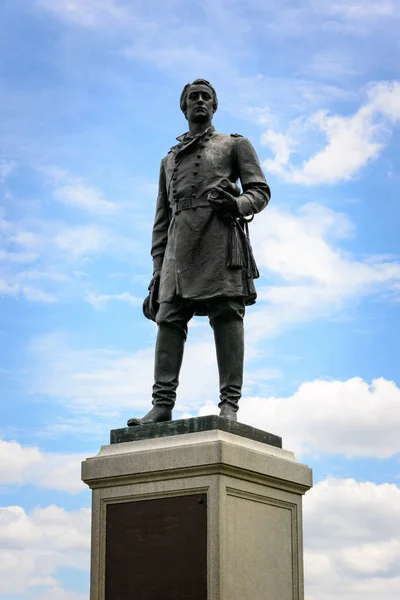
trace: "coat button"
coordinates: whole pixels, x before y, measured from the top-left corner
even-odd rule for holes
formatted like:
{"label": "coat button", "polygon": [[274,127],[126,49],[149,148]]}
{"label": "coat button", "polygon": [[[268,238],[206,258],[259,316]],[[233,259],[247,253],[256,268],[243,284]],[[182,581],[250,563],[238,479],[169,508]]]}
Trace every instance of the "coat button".
{"label": "coat button", "polygon": [[195,184],[191,184],[191,188],[194,189],[196,188],[196,185]]}
{"label": "coat button", "polygon": [[192,197],[194,199],[197,197],[196,194],[192,194],[191,198]]}
{"label": "coat button", "polygon": [[196,162],[195,165],[197,167],[201,164],[198,162]]}
{"label": "coat button", "polygon": [[197,158],[200,159],[202,155],[200,153],[199,155],[198,153]]}
{"label": "coat button", "polygon": [[198,175],[198,171],[194,171],[193,174],[193,175],[197,176]]}

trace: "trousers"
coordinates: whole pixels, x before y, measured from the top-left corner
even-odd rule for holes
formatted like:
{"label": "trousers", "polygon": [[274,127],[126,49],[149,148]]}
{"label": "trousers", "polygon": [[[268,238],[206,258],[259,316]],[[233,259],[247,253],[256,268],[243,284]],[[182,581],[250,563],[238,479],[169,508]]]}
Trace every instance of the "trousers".
{"label": "trousers", "polygon": [[155,352],[153,396],[153,405],[165,406],[170,408],[174,407],[185,343],[187,338],[188,323],[197,311],[207,315],[214,334],[219,375],[220,393],[219,408],[228,403],[237,411],[242,389],[244,352],[244,336],[243,319],[245,312],[244,298],[221,298],[198,301],[194,301],[177,298],[170,302],[161,302],[156,317],[158,331]]}

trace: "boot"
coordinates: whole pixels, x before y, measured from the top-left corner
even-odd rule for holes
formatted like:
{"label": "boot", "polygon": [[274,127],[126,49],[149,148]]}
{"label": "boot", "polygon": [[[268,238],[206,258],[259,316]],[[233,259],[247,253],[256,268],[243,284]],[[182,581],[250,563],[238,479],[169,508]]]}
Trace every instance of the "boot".
{"label": "boot", "polygon": [[220,383],[220,402],[218,406],[221,410],[219,416],[236,421],[237,417],[238,405],[241,395],[243,376],[244,348],[244,337],[243,320],[238,318],[222,321],[215,320],[213,326],[216,349]]}
{"label": "boot", "polygon": [[179,375],[183,357],[184,346],[186,339],[186,333],[183,328],[169,323],[160,323],[158,327],[158,332],[155,353],[154,380],[153,391],[153,408],[142,418],[132,418],[128,420],[128,426],[132,426],[158,422],[169,421],[172,419],[172,410],[174,406],[176,398],[176,392],[179,382]]}
{"label": "boot", "polygon": [[171,421],[172,419],[172,409],[166,406],[154,406],[144,417],[140,418],[130,418],[127,422],[128,427],[132,426],[148,424],[160,422]]}

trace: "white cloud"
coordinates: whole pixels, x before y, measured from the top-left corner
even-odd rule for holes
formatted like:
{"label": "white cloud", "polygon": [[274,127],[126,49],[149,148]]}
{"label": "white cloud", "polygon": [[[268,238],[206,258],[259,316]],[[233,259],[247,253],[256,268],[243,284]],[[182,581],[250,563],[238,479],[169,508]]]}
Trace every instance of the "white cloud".
{"label": "white cloud", "polygon": [[3,184],[9,175],[16,169],[17,165],[14,161],[7,161],[0,159],[0,184]]}
{"label": "white cloud", "polygon": [[[391,484],[376,485],[370,482],[360,483],[350,479],[337,479],[329,478],[318,483],[305,495],[304,503],[305,566],[306,598],[318,600],[354,600],[397,599],[400,589],[400,578],[398,568],[400,556],[400,488]],[[38,600],[36,586],[43,585],[47,588],[39,597],[51,600],[83,600],[83,596],[63,589],[56,582],[58,568],[88,569],[90,517],[88,508],[69,512],[56,506],[35,509],[28,514],[21,507],[13,506],[0,509],[0,571],[7,572],[5,593],[23,593],[27,600]]]}
{"label": "white cloud", "polygon": [[60,186],[54,193],[55,198],[62,203],[79,208],[98,214],[106,213],[105,214],[116,212],[116,205],[113,203],[104,199],[100,191],[88,187],[83,184],[77,184],[75,185],[68,185]]}
{"label": "white cloud", "polygon": [[47,304],[53,303],[57,300],[56,296],[42,290],[37,289],[31,286],[22,286],[20,290],[23,294],[26,299],[30,301],[41,302]]}
{"label": "white cloud", "polygon": [[69,278],[63,273],[41,271],[36,269],[31,269],[33,270],[19,272],[16,276],[18,280],[25,281],[33,281],[48,280],[52,281],[61,282],[65,281]]}
{"label": "white cloud", "polygon": [[85,299],[88,303],[92,305],[95,309],[100,310],[104,309],[109,302],[117,301],[118,302],[125,302],[132,305],[143,304],[143,299],[134,296],[128,292],[125,292],[117,294],[96,294],[91,292],[87,292]]}
{"label": "white cloud", "polygon": [[58,587],[49,587],[46,591],[41,593],[40,597],[36,595],[32,596],[32,600],[88,600],[88,593],[79,593],[64,589],[57,586]]}
{"label": "white cloud", "polygon": [[31,286],[20,285],[17,283],[9,283],[4,280],[0,280],[0,295],[5,296],[9,296],[18,299],[23,299],[35,302],[39,302],[47,304],[52,303],[56,301],[56,297],[53,295],[44,291]]}
{"label": "white cloud", "polygon": [[23,446],[15,441],[0,440],[0,485],[32,485],[49,489],[56,489],[70,493],[77,493],[83,491],[85,487],[80,478],[80,463],[86,456],[79,454],[64,454],[43,452],[36,447]]}
{"label": "white cloud", "polygon": [[[317,0],[307,0],[298,5],[292,2],[281,3],[278,9],[276,4],[262,0],[251,0],[258,10],[263,12],[266,26],[270,32],[279,35],[303,36],[310,33],[338,32],[352,36],[370,35],[376,32],[380,34],[384,26],[386,34],[391,35],[393,31],[391,28],[392,22],[400,16],[400,11],[396,0],[358,0],[350,2],[346,0],[336,0],[330,3]],[[345,46],[351,52],[351,39]]]}
{"label": "white cloud", "polygon": [[149,40],[145,40],[142,44],[131,45],[124,49],[122,53],[127,58],[153,63],[160,69],[175,69],[179,65],[181,76],[190,77],[194,70],[209,70],[216,66],[217,62],[219,66],[224,62],[219,52],[214,54],[209,47],[203,47],[198,48],[193,44],[183,44],[170,45],[165,43],[161,46],[157,45],[149,44]]}
{"label": "white cloud", "polygon": [[[338,244],[353,234],[353,225],[345,215],[316,204],[302,206],[297,213],[276,209],[272,206],[252,224],[252,240],[258,262],[264,275],[271,279],[269,272],[277,281],[275,285],[263,288],[261,279],[259,286],[259,302],[245,315],[247,367],[245,381],[248,395],[266,387],[259,367],[252,368],[252,360],[258,357],[261,342],[299,323],[337,314],[343,308],[367,295],[382,294],[387,302],[387,294],[397,295],[400,281],[400,264],[395,258],[381,256],[358,260],[342,250]],[[32,345],[33,389],[57,399],[80,413],[91,411],[98,415],[100,420],[111,413],[116,421],[121,410],[144,411],[150,404],[153,375],[154,329],[149,330],[148,348],[134,353],[101,349],[74,349],[65,337],[58,335],[43,336]],[[214,345],[206,320],[197,320],[200,326],[191,331],[185,353],[177,409],[186,412],[194,411],[205,402],[215,402],[218,396],[218,383]],[[88,297],[95,306],[100,307],[113,300],[134,302],[130,296],[116,297],[105,294]],[[202,387],[197,385],[196,375],[200,370],[203,374]],[[88,426],[84,423],[77,418],[77,429]],[[97,428],[91,424],[92,432]]]}
{"label": "white cloud", "polygon": [[354,227],[346,215],[317,204],[305,204],[295,211],[276,209],[272,204],[265,212],[258,216],[251,225],[251,236],[256,258],[263,276],[270,278],[270,273],[279,278],[276,284],[262,288],[264,277],[258,282],[259,301],[255,307],[247,312],[246,326],[250,339],[254,341],[277,335],[294,324],[334,314],[347,305],[369,295],[398,295],[397,287],[400,282],[400,263],[399,258],[380,256],[356,259],[338,245],[354,233]]}
{"label": "white cloud", "polygon": [[39,464],[44,460],[38,448],[32,447],[27,447],[23,448],[18,442],[7,442],[0,439],[0,454],[1,458],[0,463],[0,484],[21,482],[23,473],[28,472],[32,466]]}
{"label": "white cloud", "polygon": [[[47,395],[61,402],[73,412],[74,419],[56,425],[55,431],[61,427],[81,430],[88,427],[91,434],[99,435],[98,421],[121,426],[120,420],[148,410],[151,406],[151,388],[153,383],[154,339],[152,334],[148,349],[130,353],[116,350],[96,349],[76,349],[71,347],[68,339],[60,334],[51,334],[38,339],[31,345],[32,378],[29,384],[31,389]],[[190,335],[191,340],[185,350],[184,362],[178,394],[177,411],[184,412],[195,412],[204,400],[216,399],[218,395],[218,380],[215,353],[211,329],[206,324],[195,328],[196,335]],[[89,413],[94,415],[89,423],[81,419]],[[202,383],[199,387],[197,376],[198,372],[202,372]],[[149,331],[155,334],[155,327]]]}
{"label": "white cloud", "polygon": [[109,24],[110,22],[121,21],[125,18],[127,13],[125,8],[116,0],[58,0],[55,2],[52,0],[36,0],[39,6],[53,13],[60,18],[73,22],[84,27],[91,28]]}
{"label": "white cloud", "polygon": [[400,441],[398,433],[400,428],[400,390],[395,383],[381,378],[374,380],[370,384],[358,377],[344,381],[317,380],[300,384],[298,389],[292,396],[283,398],[269,397],[244,398],[241,403],[240,420],[257,427],[282,435],[285,447],[295,451],[300,455],[335,454],[350,457],[367,457],[388,458],[400,453]]}
{"label": "white cloud", "polygon": [[0,250],[0,261],[8,262],[13,263],[31,263],[37,261],[38,255],[34,253],[24,252],[12,252],[4,250]]}
{"label": "white cloud", "polygon": [[[262,279],[258,285],[261,300],[267,301],[270,306],[280,308],[277,314],[269,313],[270,324],[260,330],[267,336],[271,324],[274,332],[280,332],[280,327],[318,314],[303,309],[330,309],[340,307],[345,300],[380,291],[395,290],[399,282],[399,264],[396,258],[374,257],[357,261],[330,240],[349,236],[353,228],[347,216],[317,204],[305,204],[296,212],[276,208],[273,204],[251,224],[252,241],[261,271],[267,270],[282,278],[287,285],[282,287],[262,288]],[[14,264],[17,259],[29,258],[32,250],[52,261],[48,265],[39,263],[36,269],[18,271],[12,276],[3,276],[2,293],[28,299],[45,302],[55,301],[58,287],[74,280],[61,269],[75,262],[80,263],[83,258],[101,253],[118,256],[120,243],[125,248],[124,257],[128,252],[133,256],[137,251],[136,242],[113,237],[110,231],[96,225],[64,226],[48,224],[54,231],[47,231],[34,235],[27,229],[16,230],[8,235],[23,249],[22,255],[3,252],[5,260]],[[99,309],[112,300],[126,301],[133,304],[139,301],[127,291],[121,294],[97,294],[87,293],[86,300]],[[249,312],[250,322],[259,317],[262,306],[261,302]]]}
{"label": "white cloud", "polygon": [[[369,456],[388,458],[400,452],[398,433],[400,425],[400,391],[395,383],[381,378],[368,382],[356,377],[345,381],[333,381],[319,380],[303,383],[291,397],[248,397],[248,391],[241,402],[240,421],[282,435],[285,446],[301,454],[338,454],[348,456]],[[151,349],[131,354],[106,350],[77,350],[69,347],[66,338],[54,335],[39,339],[32,349],[33,379],[31,389],[48,395],[67,406],[73,413],[73,418],[58,425],[63,431],[88,429],[92,435],[99,432],[99,423],[107,423],[109,427],[120,427],[127,416],[139,415],[150,407],[153,372],[153,342]],[[192,331],[186,348],[176,408],[177,414],[208,414],[214,412],[218,397],[218,379],[214,345],[208,327],[204,325]],[[252,368],[252,359],[258,357],[251,344],[247,346],[246,388],[266,389],[267,381],[281,374]],[[80,420],[88,413],[94,414],[88,422]],[[202,375],[201,387],[197,384],[199,371]]]}
{"label": "white cloud", "polygon": [[305,63],[301,70],[304,75],[308,77],[314,75],[316,79],[323,81],[335,81],[339,85],[343,85],[344,81],[348,82],[352,78],[361,74],[362,65],[358,64],[354,57],[349,53],[347,44],[342,53],[336,46],[333,49],[324,51],[319,48],[317,48],[315,53],[309,61]]}
{"label": "white cloud", "polygon": [[372,86],[369,91],[369,100],[374,109],[382,113],[387,118],[395,124],[400,118],[400,82],[396,81],[391,83],[383,82],[378,83]]}
{"label": "white cloud", "polygon": [[[389,127],[397,124],[400,119],[400,82],[380,82],[370,88],[367,103],[359,108],[354,115],[347,117],[329,114],[323,111],[319,111],[304,120],[302,133],[297,126],[298,139],[293,139],[291,128],[287,134],[278,133],[269,129],[262,138],[264,143],[270,147],[275,155],[273,159],[265,160],[263,164],[267,170],[280,175],[288,182],[298,184],[332,184],[353,178],[370,161],[376,158],[387,144]],[[290,159],[295,146],[301,147],[304,136],[310,134],[310,129],[323,134],[327,140],[326,146],[300,164],[294,164]]]}
{"label": "white cloud", "polygon": [[296,142],[290,134],[282,134],[269,129],[262,137],[262,143],[269,147],[275,155],[273,160],[264,162],[268,171],[272,173],[281,173],[286,167],[290,159],[292,153],[297,144]]}
{"label": "white cloud", "polygon": [[348,2],[345,0],[337,0],[324,8],[328,13],[341,16],[352,20],[356,20],[368,18],[375,19],[381,17],[391,17],[400,16],[400,12],[397,4],[390,0],[381,0],[377,2],[376,0],[363,0],[363,2]]}
{"label": "white cloud", "polygon": [[15,297],[17,296],[19,291],[19,287],[16,285],[11,285],[6,281],[0,279],[0,295],[3,296],[10,296]]}
{"label": "white cloud", "polygon": [[[85,508],[69,512],[57,506],[52,505],[45,508],[37,507],[28,514],[22,507],[14,506],[0,508],[0,578],[2,582],[1,590],[3,594],[27,594],[23,597],[36,598],[35,589],[39,585],[51,588],[44,592],[47,598],[72,599],[76,597],[57,585],[56,572],[61,567],[69,567],[75,569],[88,569],[88,553],[90,542],[90,510]],[[56,589],[56,595],[52,597],[48,591]]]}
{"label": "white cloud", "polygon": [[108,235],[106,231],[95,225],[84,225],[80,226],[66,226],[57,233],[53,239],[56,246],[59,250],[67,252],[69,256],[75,259],[90,254],[100,252],[105,250],[108,244]]}
{"label": "white cloud", "polygon": [[342,480],[331,478],[320,482],[306,494],[304,502],[305,564],[306,599],[311,600],[373,600],[377,599],[394,600],[398,598],[400,591],[400,490],[397,486],[389,484],[377,485],[369,482],[359,483],[351,479]]}
{"label": "white cloud", "polygon": [[36,288],[32,286],[21,285],[18,283],[13,283],[14,278],[11,278],[11,282],[0,278],[0,296],[8,296],[19,300],[23,299],[35,302],[39,302],[47,304],[57,301],[55,296],[42,290]]}
{"label": "white cloud", "polygon": [[338,246],[338,240],[345,239],[353,235],[354,227],[346,214],[335,211],[322,205],[309,203],[302,206],[295,212],[290,210],[278,209],[271,205],[263,215],[254,224],[252,231],[258,262],[269,271],[277,275],[284,281],[290,283],[318,283],[337,290],[337,294],[358,289],[365,284],[400,278],[400,265],[389,258],[380,258],[361,261],[354,259]]}
{"label": "white cloud", "polygon": [[118,211],[118,207],[115,203],[105,199],[101,190],[89,186],[80,178],[73,175],[68,171],[52,167],[41,169],[51,180],[54,188],[53,196],[56,200],[63,204],[83,210],[98,216],[114,214]]}
{"label": "white cloud", "polygon": [[[96,219],[78,224],[57,220],[51,220],[41,215],[35,218],[28,218],[15,221],[0,219],[0,229],[2,233],[0,245],[0,267],[1,293],[24,300],[46,303],[57,301],[61,295],[83,298],[87,286],[83,286],[79,274],[82,270],[83,261],[95,261],[98,255],[124,263],[129,262],[129,270],[135,261],[148,254],[148,246],[142,243],[142,236],[150,237],[150,232],[141,232],[141,223],[133,223],[126,217],[123,224],[116,221],[98,225]],[[126,295],[121,300],[129,300]],[[146,257],[146,262],[150,265],[150,261]],[[32,268],[27,267],[33,262]]]}

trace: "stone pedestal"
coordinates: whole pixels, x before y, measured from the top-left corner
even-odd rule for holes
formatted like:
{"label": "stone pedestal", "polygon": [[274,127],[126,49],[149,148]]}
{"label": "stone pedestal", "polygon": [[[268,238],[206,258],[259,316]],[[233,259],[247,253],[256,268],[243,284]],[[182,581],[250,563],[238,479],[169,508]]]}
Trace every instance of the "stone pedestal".
{"label": "stone pedestal", "polygon": [[298,463],[292,453],[281,449],[281,438],[250,427],[213,416],[111,431],[111,444],[102,447],[98,455],[83,462],[82,479],[92,488],[91,600],[303,600],[302,495],[312,486],[312,473],[308,467]]}

